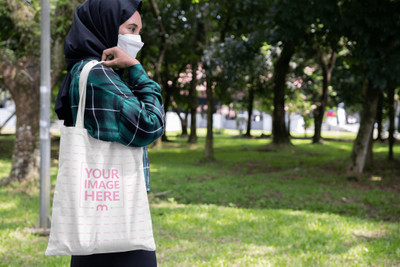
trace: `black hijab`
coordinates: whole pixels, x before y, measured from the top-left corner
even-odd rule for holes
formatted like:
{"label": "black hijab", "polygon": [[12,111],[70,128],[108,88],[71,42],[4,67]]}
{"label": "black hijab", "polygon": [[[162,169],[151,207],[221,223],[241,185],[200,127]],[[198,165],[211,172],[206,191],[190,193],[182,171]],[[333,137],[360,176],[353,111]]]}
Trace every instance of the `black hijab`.
{"label": "black hijab", "polygon": [[64,49],[67,73],[58,93],[55,105],[55,110],[59,119],[64,120],[64,125],[72,125],[72,112],[70,107],[69,94],[71,79],[70,71],[75,64],[79,61],[86,58],[95,58],[100,60],[102,55],[103,50],[116,46],[118,41],[118,34],[120,25],[130,18],[136,10],[140,12],[142,0],[88,0],[84,3],[76,8],[74,15],[74,21],[71,29],[67,35],[65,40]]}

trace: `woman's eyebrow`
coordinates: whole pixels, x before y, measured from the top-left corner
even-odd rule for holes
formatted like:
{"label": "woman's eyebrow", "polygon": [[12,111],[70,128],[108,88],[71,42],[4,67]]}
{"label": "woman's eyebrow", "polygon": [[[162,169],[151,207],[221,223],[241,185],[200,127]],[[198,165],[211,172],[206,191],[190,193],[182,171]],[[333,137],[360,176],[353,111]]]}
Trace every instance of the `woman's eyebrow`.
{"label": "woman's eyebrow", "polygon": [[137,28],[138,26],[138,25],[134,23],[130,23],[132,24],[129,24],[129,26],[133,26]]}

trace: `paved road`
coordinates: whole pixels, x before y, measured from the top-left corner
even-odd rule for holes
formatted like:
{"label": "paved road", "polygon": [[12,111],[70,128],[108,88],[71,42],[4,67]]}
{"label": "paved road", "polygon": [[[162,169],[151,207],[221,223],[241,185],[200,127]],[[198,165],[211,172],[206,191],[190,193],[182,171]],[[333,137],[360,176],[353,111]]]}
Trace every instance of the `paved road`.
{"label": "paved road", "polygon": [[[9,107],[1,108],[0,109],[0,126],[8,119],[10,115],[14,113],[14,106],[7,106]],[[15,116],[9,121],[5,127],[15,127],[16,122],[16,118]]]}

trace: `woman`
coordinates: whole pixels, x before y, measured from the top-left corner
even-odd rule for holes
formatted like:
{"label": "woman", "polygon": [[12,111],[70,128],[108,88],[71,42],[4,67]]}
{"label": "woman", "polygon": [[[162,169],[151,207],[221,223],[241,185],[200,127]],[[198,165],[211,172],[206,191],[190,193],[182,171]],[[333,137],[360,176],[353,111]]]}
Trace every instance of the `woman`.
{"label": "woman", "polygon": [[[74,23],[66,38],[64,48],[67,70],[68,72],[58,94],[55,110],[59,118],[64,120],[64,124],[68,126],[74,125],[79,101],[79,76],[84,65],[92,59],[103,60],[102,65],[98,65],[93,68],[88,76],[85,116],[84,124],[90,135],[95,138],[106,141],[118,142],[128,146],[145,146],[153,142],[162,135],[164,127],[164,116],[162,104],[161,90],[158,84],[150,79],[139,62],[135,58],[137,53],[143,45],[139,35],[142,25],[140,14],[141,0],[89,0],[76,9],[74,17]],[[71,266],[157,266],[155,251],[137,250],[117,253],[96,254],[85,256],[71,256]],[[148,188],[149,179],[147,150],[144,148],[143,158],[146,182]],[[124,71],[128,72],[128,81],[124,82]]]}

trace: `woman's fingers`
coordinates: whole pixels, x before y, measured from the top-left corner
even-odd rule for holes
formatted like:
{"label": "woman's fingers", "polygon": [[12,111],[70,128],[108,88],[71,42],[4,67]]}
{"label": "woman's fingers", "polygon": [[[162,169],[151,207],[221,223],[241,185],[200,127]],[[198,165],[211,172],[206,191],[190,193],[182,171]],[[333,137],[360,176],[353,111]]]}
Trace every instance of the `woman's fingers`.
{"label": "woman's fingers", "polygon": [[137,60],[118,47],[113,47],[103,51],[102,56],[103,65],[114,68],[127,68],[131,66],[139,63]]}
{"label": "woman's fingers", "polygon": [[101,60],[103,61],[110,60],[114,59],[114,52],[115,54],[114,50],[116,49],[111,48],[109,49],[107,49],[103,51]]}
{"label": "woman's fingers", "polygon": [[115,67],[116,63],[115,61],[117,60],[101,60],[103,61],[102,64],[103,65],[109,67]]}

